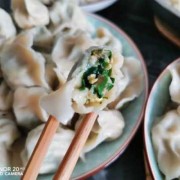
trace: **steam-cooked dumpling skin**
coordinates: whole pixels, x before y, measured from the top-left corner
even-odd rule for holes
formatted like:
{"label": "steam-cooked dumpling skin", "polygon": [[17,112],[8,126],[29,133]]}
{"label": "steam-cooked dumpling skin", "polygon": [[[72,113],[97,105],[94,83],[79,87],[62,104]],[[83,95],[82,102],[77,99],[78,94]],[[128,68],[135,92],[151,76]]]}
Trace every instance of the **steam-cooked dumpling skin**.
{"label": "steam-cooked dumpling skin", "polygon": [[48,27],[42,26],[37,26],[39,27],[35,27],[29,30],[32,34],[33,32],[33,45],[36,50],[38,47],[38,50],[48,52],[50,53],[51,51],[51,49],[53,45],[53,36],[51,32],[46,28]]}
{"label": "steam-cooked dumpling skin", "polygon": [[49,5],[55,0],[40,0],[43,4],[48,5]]}
{"label": "steam-cooked dumpling skin", "polygon": [[35,86],[42,86],[48,88],[49,88],[47,83],[45,79],[45,60],[41,53],[39,53],[35,51],[31,48],[33,41],[33,34],[29,32],[24,32],[17,36],[13,42],[11,43],[6,45],[3,49],[1,53],[1,57],[0,61],[3,74],[4,77],[9,86],[13,89],[17,88],[19,86],[28,86],[26,87]]}
{"label": "steam-cooked dumpling skin", "polygon": [[[50,114],[53,115],[63,123],[67,124],[68,117],[64,122],[61,113],[64,114],[63,109],[68,108],[70,113],[66,113],[64,117],[68,114],[72,114],[73,110],[74,111],[80,114],[85,114],[91,112],[98,111],[103,109],[112,101],[116,98],[116,95],[119,90],[118,81],[122,78],[122,74],[120,69],[123,63],[123,58],[120,54],[105,48],[93,47],[89,48],[77,65],[73,67],[72,73],[70,75],[71,80],[66,83],[60,87],[60,89],[42,98],[41,103],[42,107]],[[96,75],[98,79],[93,82],[97,82],[97,91],[98,92],[94,93],[92,88],[95,87],[95,83],[90,89],[85,86],[83,78],[87,73],[86,71],[90,72],[86,80],[88,84],[94,80],[89,78],[91,74],[95,70],[101,74]],[[96,59],[99,55],[106,56],[105,58],[108,62],[103,63],[107,65],[107,69],[103,69],[100,64],[100,60]],[[48,105],[49,104],[57,104],[58,109]],[[100,54],[93,55],[93,53],[96,53],[96,49]],[[109,54],[110,58],[109,60],[106,54]],[[91,72],[90,68],[96,69]],[[57,110],[62,108],[62,110],[60,111]],[[65,100],[66,97],[66,101]]]}
{"label": "steam-cooked dumpling skin", "polygon": [[82,55],[83,52],[91,46],[95,44],[89,35],[83,31],[79,30],[78,30],[73,33],[64,33],[63,36],[59,36],[59,37],[53,49],[52,54],[52,58],[53,62],[57,65],[57,68],[55,70],[59,78],[60,83],[62,84],[66,82],[68,75],[70,71],[73,66],[79,59]]}
{"label": "steam-cooked dumpling skin", "polygon": [[112,49],[116,49],[118,51],[122,53],[122,46],[121,42],[107,29],[102,27],[98,29],[97,28],[96,35],[97,33],[97,38],[94,39],[97,45],[100,46],[104,46],[108,47]]}
{"label": "steam-cooked dumpling skin", "polygon": [[[87,141],[83,150],[84,153],[86,153],[97,147],[98,145],[104,141],[106,141],[113,140],[117,138],[122,134],[125,124],[124,119],[121,113],[117,110],[105,110],[98,112],[98,117],[94,125],[90,135]],[[78,122],[77,121],[76,128],[77,128],[81,122],[81,121],[83,117],[82,116]]]}
{"label": "steam-cooked dumpling skin", "polygon": [[16,35],[16,29],[10,16],[6,11],[0,8],[0,36],[2,36],[6,38],[6,39],[12,37]]}
{"label": "steam-cooked dumpling skin", "polygon": [[49,23],[49,13],[47,8],[41,1],[37,0],[12,0],[11,4],[14,17],[15,20],[19,27],[23,29],[32,28],[30,27],[46,25]]}
{"label": "steam-cooked dumpling skin", "polygon": [[84,30],[89,32],[92,31],[92,27],[88,21],[87,20],[85,15],[79,6],[75,3],[72,1],[62,0],[54,3],[52,7],[50,9],[50,25],[51,23],[50,29],[52,30],[53,34],[55,34],[59,32],[68,30],[72,30],[76,31],[78,29]]}
{"label": "steam-cooked dumpling skin", "polygon": [[0,165],[2,167],[6,167],[10,166],[11,161],[10,160],[10,154],[9,150],[11,149],[11,146],[18,137],[19,139],[20,134],[17,128],[14,120],[12,114],[7,112],[8,111],[0,111],[0,154],[1,152]]}
{"label": "steam-cooked dumpling skin", "polygon": [[47,93],[45,89],[41,87],[32,87],[30,88],[21,87],[17,88],[14,94],[14,97],[13,108],[16,118],[18,125],[31,129],[36,126],[42,121],[44,122],[47,121],[48,117],[47,113],[41,108],[40,103],[40,98],[45,95],[47,95]]}
{"label": "steam-cooked dumpling skin", "polygon": [[[72,102],[71,98],[73,90],[74,84],[72,80],[62,86],[56,91],[50,93],[49,95],[45,96],[42,97],[40,103],[42,107],[49,115],[52,115],[56,117],[59,121],[65,125],[70,121],[74,114],[74,111],[72,107]],[[56,106],[53,106],[54,105]]]}
{"label": "steam-cooked dumpling skin", "polygon": [[180,104],[180,63],[176,63],[172,65],[172,67],[171,65],[169,69],[172,77],[172,79],[171,83],[169,87],[170,97],[171,95],[171,100],[179,104]]}
{"label": "steam-cooked dumpling skin", "polygon": [[12,144],[20,135],[20,134],[16,126],[16,124],[12,114],[10,112],[6,111],[0,111],[0,144],[7,148],[8,150]]}
{"label": "steam-cooked dumpling skin", "polygon": [[160,169],[166,177],[166,180],[171,180],[176,178],[180,178],[180,105],[177,110],[172,110],[168,112],[156,123],[152,129],[152,139],[158,163]]}
{"label": "steam-cooked dumpling skin", "polygon": [[0,84],[0,108],[1,112],[3,109],[3,111],[11,109],[13,100],[13,93],[7,85],[5,81],[3,79]]}
{"label": "steam-cooked dumpling skin", "polygon": [[[111,108],[119,109],[126,103],[133,100],[134,99],[139,96],[143,89],[143,75],[141,72],[142,69],[141,64],[138,60],[133,57],[125,57],[123,66],[122,67],[122,72],[124,76],[121,80],[119,84],[119,88],[120,86],[123,90],[124,91],[120,91],[118,96],[115,101],[114,101],[108,106]],[[123,86],[124,88],[124,89],[122,88]]]}
{"label": "steam-cooked dumpling skin", "polygon": [[49,54],[45,54],[44,52],[43,56],[44,56],[46,60],[45,69],[45,77],[48,84],[51,88],[51,89],[56,90],[58,88],[59,84],[59,80],[56,71],[55,73],[56,66],[54,62],[52,60],[52,56]]}
{"label": "steam-cooked dumpling skin", "polygon": [[[74,136],[74,131],[73,131],[69,129],[65,129],[61,127],[59,127],[51,143],[47,153],[40,169],[39,173],[42,174],[46,173],[55,172],[56,171],[66,152]],[[23,162],[24,166],[27,164],[28,160],[30,157],[36,144],[41,133],[44,127],[44,124],[37,127],[31,131],[30,132],[27,137],[25,147],[21,155]]]}

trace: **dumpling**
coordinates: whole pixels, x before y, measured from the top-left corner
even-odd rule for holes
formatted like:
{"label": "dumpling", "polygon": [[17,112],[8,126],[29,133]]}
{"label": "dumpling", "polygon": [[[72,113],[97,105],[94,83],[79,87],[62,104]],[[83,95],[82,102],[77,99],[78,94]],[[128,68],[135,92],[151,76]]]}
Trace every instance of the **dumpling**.
{"label": "dumpling", "polygon": [[49,9],[50,19],[50,28],[54,35],[62,31],[72,30],[75,31],[78,29],[87,31],[88,32],[92,32],[93,30],[92,26],[91,26],[82,10],[81,9],[77,4],[72,1],[61,0],[54,3],[52,7]]}
{"label": "dumpling", "polygon": [[31,33],[25,32],[20,34],[16,37],[12,43],[6,45],[3,49],[0,56],[1,56],[0,61],[3,74],[4,77],[9,86],[13,89],[17,88],[19,86],[24,86],[28,87],[33,86],[40,86],[45,87],[48,89],[49,87],[45,79],[45,60],[41,53],[39,53],[35,51],[31,48],[33,41],[33,36]]}
{"label": "dumpling", "polygon": [[43,4],[47,5],[51,5],[55,0],[40,0]]}
{"label": "dumpling", "polygon": [[133,100],[134,99],[140,95],[143,89],[143,75],[141,72],[141,62],[136,59],[132,57],[125,57],[124,59],[124,63],[122,67],[122,72],[124,76],[121,80],[119,84],[119,86],[123,90],[119,91],[118,96],[115,101],[114,101],[107,107],[112,108],[119,109],[126,103]]}
{"label": "dumpling", "polygon": [[43,109],[50,115],[50,114],[57,118],[62,124],[66,125],[72,118],[74,114],[75,113],[73,108],[72,107],[71,94],[72,96],[73,86],[74,85],[73,81],[70,81],[66,83],[57,90],[53,92],[52,92],[46,96],[43,96],[40,100],[40,104]]}
{"label": "dumpling", "polygon": [[10,149],[11,151],[11,146],[14,142],[15,140],[19,138],[20,134],[13,117],[12,114],[6,111],[0,111],[0,154],[1,152],[0,165],[2,167],[9,167],[11,164],[11,154]]}
{"label": "dumpling", "polygon": [[60,83],[63,84],[66,82],[68,75],[70,71],[73,66],[79,59],[84,51],[95,44],[92,40],[90,36],[86,33],[83,31],[79,30],[72,33],[65,33],[59,37],[54,46],[52,53],[52,59],[54,63],[55,63],[57,67],[55,70],[59,79]]}
{"label": "dumpling", "polygon": [[50,53],[53,45],[53,39],[54,41],[52,33],[44,26],[37,26],[39,27],[35,27],[27,31],[30,31],[33,35],[33,47],[39,51],[41,52],[41,51]]}
{"label": "dumpling", "polygon": [[[61,127],[59,127],[48,150],[48,152],[46,155],[39,172],[41,174],[47,173],[54,172],[56,171],[66,152],[74,136],[74,131],[73,131],[69,129],[65,129]],[[30,131],[26,140],[25,148],[24,149],[21,154],[24,166],[27,164],[28,160],[30,157],[36,144],[41,133],[44,127],[44,124],[43,124]]]}
{"label": "dumpling", "polygon": [[0,36],[1,36],[7,39],[7,38],[14,37],[16,34],[16,29],[14,25],[10,15],[4,10],[0,8]]}
{"label": "dumpling", "polygon": [[166,180],[171,180],[176,178],[180,178],[180,105],[177,110],[172,110],[168,112],[162,117],[159,120],[154,126],[152,129],[152,140],[158,164],[160,169],[166,177]]}
{"label": "dumpling", "polygon": [[17,127],[13,116],[10,112],[6,111],[0,111],[0,143],[2,147],[2,145],[7,149],[11,148],[10,147],[13,143],[20,135],[20,134]]}
{"label": "dumpling", "polygon": [[107,29],[102,27],[100,28],[98,28],[96,32],[97,36],[94,40],[98,46],[104,46],[108,47],[112,49],[114,49],[122,53],[122,46],[121,42]]}
{"label": "dumpling", "polygon": [[20,28],[25,29],[30,28],[36,26],[41,26],[49,24],[49,13],[47,8],[41,1],[37,0],[12,0],[11,3],[11,5],[13,13],[14,18],[17,24]]}
{"label": "dumpling", "polygon": [[[83,154],[88,152],[95,148],[101,143],[105,141],[110,141],[118,138],[122,134],[125,124],[124,119],[121,113],[117,110],[105,110],[98,112],[98,117],[89,136],[87,141],[83,150]],[[84,117],[82,116],[76,125],[76,130]]]}
{"label": "dumpling", "polygon": [[47,113],[41,108],[40,103],[40,98],[45,95],[47,95],[47,93],[45,89],[41,87],[32,87],[30,88],[20,87],[16,89],[14,93],[14,97],[13,108],[14,112],[18,125],[22,126],[28,129],[31,129],[41,123],[47,121],[48,117]]}
{"label": "dumpling", "polygon": [[[54,104],[58,103],[57,106],[60,109],[68,108],[71,113],[74,111],[80,114],[85,114],[91,112],[98,111],[104,109],[110,102],[114,100],[118,91],[119,91],[118,86],[118,82],[120,79],[122,74],[120,69],[123,63],[123,58],[120,54],[105,48],[101,47],[92,47],[88,49],[80,61],[74,66],[70,73],[69,77],[69,81],[60,87],[60,89],[54,92],[47,96],[41,98],[41,103],[42,107],[50,114],[53,115],[63,123],[68,123],[68,121],[63,121],[62,118],[61,112],[54,108],[55,107],[51,108],[48,104]],[[68,118],[63,117],[67,120]]]}
{"label": "dumpling", "polygon": [[172,78],[172,80],[169,87],[169,90],[171,98],[172,101],[177,103],[180,104],[180,63],[175,63],[174,65],[170,66],[169,70],[171,74]]}
{"label": "dumpling", "polygon": [[60,82],[58,76],[56,72],[56,68],[57,69],[55,64],[52,60],[52,56],[49,54],[45,54],[44,52],[43,56],[44,56],[46,60],[45,69],[45,77],[48,84],[51,88],[52,90],[56,90],[59,86]]}
{"label": "dumpling", "polygon": [[12,108],[13,98],[13,93],[7,85],[5,81],[3,79],[0,83],[0,109],[1,111],[10,110]]}

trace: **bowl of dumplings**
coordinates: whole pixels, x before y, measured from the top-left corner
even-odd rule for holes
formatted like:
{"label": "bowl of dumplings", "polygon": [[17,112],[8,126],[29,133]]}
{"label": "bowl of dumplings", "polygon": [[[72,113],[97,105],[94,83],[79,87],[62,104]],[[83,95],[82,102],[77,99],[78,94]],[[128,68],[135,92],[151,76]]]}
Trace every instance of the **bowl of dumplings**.
{"label": "bowl of dumplings", "polygon": [[[1,153],[0,164],[1,169],[8,167],[12,167],[8,172],[1,171],[0,179],[4,179],[6,175],[11,175],[12,179],[17,176],[21,176],[49,116],[50,115],[42,105],[45,100],[46,107],[51,109],[56,114],[63,114],[64,116],[50,146],[47,154],[40,169],[38,179],[52,179],[54,173],[61,162],[76,132],[77,127],[83,117],[89,110],[91,105],[104,106],[104,102],[109,102],[107,106],[98,112],[98,118],[92,130],[73,173],[72,178],[76,179],[88,177],[99,170],[105,167],[118,157],[125,149],[128,145],[136,132],[141,122],[148,91],[148,87],[147,72],[143,58],[135,45],[123,31],[108,21],[96,15],[89,14],[85,14],[77,4],[73,2],[63,0],[59,1],[43,0],[26,1],[22,4],[16,0],[11,0],[11,15],[5,10],[0,8],[0,79],[0,151]],[[104,76],[107,80],[108,87],[113,98],[110,103],[108,96],[103,99],[96,95],[90,98],[88,89],[84,87],[80,94],[72,90],[73,81],[70,83],[65,83],[73,66],[78,63],[79,59],[87,49],[95,46],[102,47],[102,49],[109,49],[104,52],[106,55],[102,65],[106,67]],[[96,81],[95,76],[91,77],[87,76],[86,83],[91,83],[91,88]],[[109,57],[113,68],[118,70],[111,72],[112,67],[106,66]],[[83,79],[75,76],[73,82],[84,82]],[[103,94],[105,85],[99,86],[99,91]],[[96,60],[96,54],[91,54],[93,60]],[[83,68],[80,66],[78,69],[80,73]],[[61,97],[61,101],[57,101],[57,97]],[[80,90],[78,84],[76,89]],[[17,167],[14,171],[13,167]]]}
{"label": "bowl of dumplings", "polygon": [[162,180],[164,179],[168,180],[179,179],[180,177],[180,116],[180,62],[180,58],[179,58],[168,66],[161,74],[155,83],[151,91],[147,104],[145,115],[144,131],[145,139],[145,144],[147,157],[150,167],[154,179]]}

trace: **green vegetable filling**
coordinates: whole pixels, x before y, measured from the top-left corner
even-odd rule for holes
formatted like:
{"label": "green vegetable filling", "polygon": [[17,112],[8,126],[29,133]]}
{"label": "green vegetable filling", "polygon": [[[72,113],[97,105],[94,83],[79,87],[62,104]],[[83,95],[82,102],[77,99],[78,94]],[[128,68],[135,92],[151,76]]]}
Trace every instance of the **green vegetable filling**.
{"label": "green vegetable filling", "polygon": [[92,51],[91,56],[89,60],[91,63],[91,59],[93,55],[94,56],[97,58],[96,63],[90,66],[84,73],[82,77],[81,85],[80,89],[83,90],[86,88],[87,88],[93,92],[93,94],[96,94],[98,98],[106,98],[104,97],[106,93],[106,92],[111,90],[113,88],[115,80],[112,76],[111,78],[112,70],[111,62],[112,56],[112,52],[109,50],[104,50],[98,49]]}

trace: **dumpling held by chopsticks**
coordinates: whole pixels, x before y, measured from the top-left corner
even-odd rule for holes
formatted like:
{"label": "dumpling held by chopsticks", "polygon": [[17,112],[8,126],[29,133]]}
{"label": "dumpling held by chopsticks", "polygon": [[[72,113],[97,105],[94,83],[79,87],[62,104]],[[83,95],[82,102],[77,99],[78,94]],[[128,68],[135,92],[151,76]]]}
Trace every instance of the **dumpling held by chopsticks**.
{"label": "dumpling held by chopsticks", "polygon": [[[53,115],[58,119],[64,124],[67,124],[72,117],[75,111],[80,114],[85,114],[91,112],[98,111],[103,109],[111,102],[115,99],[119,90],[119,82],[122,77],[121,68],[123,62],[123,58],[119,53],[112,50],[108,48],[102,47],[90,47],[84,54],[82,58],[78,62],[72,69],[69,75],[68,80],[61,88],[54,92],[46,96],[41,99],[41,105],[49,114]],[[56,104],[56,107],[52,106],[52,104]]]}

